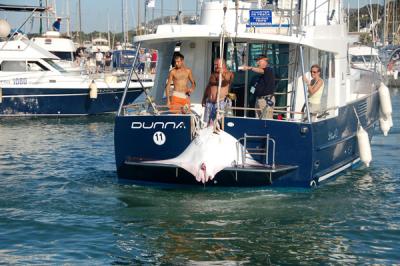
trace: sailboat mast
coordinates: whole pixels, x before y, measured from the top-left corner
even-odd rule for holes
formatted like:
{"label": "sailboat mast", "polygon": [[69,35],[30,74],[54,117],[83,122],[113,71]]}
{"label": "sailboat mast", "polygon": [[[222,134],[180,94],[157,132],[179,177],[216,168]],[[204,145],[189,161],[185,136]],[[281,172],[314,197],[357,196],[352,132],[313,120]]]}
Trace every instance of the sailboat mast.
{"label": "sailboat mast", "polygon": [[161,24],[164,24],[163,7],[163,0],[161,0]]}
{"label": "sailboat mast", "polygon": [[66,4],[67,20],[67,28],[66,33],[67,31],[67,36],[71,36],[70,27],[71,26],[70,23],[70,13],[69,0],[66,0]]}
{"label": "sailboat mast", "polygon": [[[39,33],[42,34],[43,32],[43,26],[42,22],[43,24],[42,12],[40,12],[40,18],[39,29]],[[39,0],[39,3],[40,7],[43,7],[43,3],[42,0]]]}
{"label": "sailboat mast", "polygon": [[78,0],[78,23],[79,27],[78,32],[78,40],[81,46],[83,44],[82,39],[82,31],[81,14],[81,2],[82,1]]}
{"label": "sailboat mast", "polygon": [[49,20],[49,10],[47,9],[48,7],[48,0],[45,0],[46,12],[46,16],[47,20],[46,18],[47,22],[47,30],[49,30],[50,21]]}
{"label": "sailboat mast", "polygon": [[126,0],[122,0],[122,24],[123,42],[125,47],[126,47],[128,40],[128,4]]}
{"label": "sailboat mast", "polygon": [[127,0],[123,0],[125,1],[125,9],[124,7],[125,15],[125,27],[124,25],[125,30],[124,35],[125,48],[126,50],[126,46],[129,41],[128,30],[129,21],[129,17],[128,10],[129,10],[128,6],[129,4]]}
{"label": "sailboat mast", "polygon": [[124,0],[121,0],[121,11],[122,23],[121,27],[122,27],[123,38],[123,42],[125,42],[125,33],[124,24],[125,26],[124,19]]}
{"label": "sailboat mast", "polygon": [[177,0],[177,24],[182,24],[183,19],[182,16],[181,1],[179,0]]}
{"label": "sailboat mast", "polygon": [[357,0],[357,31],[359,34],[360,30],[360,5],[359,0]]}
{"label": "sailboat mast", "polygon": [[114,44],[109,41],[111,41],[110,36],[110,23],[109,12],[107,12],[107,26],[108,42],[109,46],[113,49],[114,49]]}
{"label": "sailboat mast", "polygon": [[141,20],[140,15],[140,0],[138,0],[137,3],[137,25],[138,33],[136,34],[140,35],[141,34],[140,21]]}
{"label": "sailboat mast", "polygon": [[384,21],[383,26],[384,24],[383,37],[383,45],[386,45],[387,37],[387,15],[386,4],[386,0],[384,0]]}

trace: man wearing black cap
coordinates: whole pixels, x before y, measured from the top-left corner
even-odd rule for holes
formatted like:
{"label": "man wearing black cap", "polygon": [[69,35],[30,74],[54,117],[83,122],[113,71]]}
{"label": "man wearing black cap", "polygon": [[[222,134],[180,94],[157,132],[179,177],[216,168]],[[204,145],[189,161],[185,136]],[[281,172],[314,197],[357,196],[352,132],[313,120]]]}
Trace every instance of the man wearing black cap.
{"label": "man wearing black cap", "polygon": [[261,111],[256,111],[256,117],[260,117],[262,115],[263,111],[269,109],[266,118],[272,118],[272,109],[275,104],[275,99],[274,95],[275,89],[275,76],[271,68],[268,67],[268,59],[263,53],[256,58],[257,67],[243,66],[243,70],[250,70],[256,73],[261,74],[258,78],[256,82],[251,88],[250,92],[255,94],[256,98],[255,108],[261,109]]}

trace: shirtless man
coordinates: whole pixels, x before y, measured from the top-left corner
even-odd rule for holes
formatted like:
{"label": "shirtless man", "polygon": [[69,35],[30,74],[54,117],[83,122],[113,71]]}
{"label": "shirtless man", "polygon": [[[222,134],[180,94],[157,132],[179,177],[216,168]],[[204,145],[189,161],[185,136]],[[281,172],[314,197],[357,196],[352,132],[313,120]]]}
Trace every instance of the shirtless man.
{"label": "shirtless man", "polygon": [[219,102],[225,99],[229,92],[229,88],[233,80],[233,73],[231,72],[227,69],[225,61],[218,58],[214,60],[214,72],[211,74],[208,85],[208,90],[210,91],[206,91],[206,96],[210,102],[217,102],[217,98],[219,82],[219,78],[220,72],[222,75],[222,80],[219,98]]}
{"label": "shirtless man", "polygon": [[[231,107],[232,103],[230,99],[227,96],[229,92],[230,86],[232,84],[234,76],[232,72],[227,69],[225,61],[218,58],[214,60],[214,71],[211,75],[204,94],[202,102],[203,106],[205,106],[205,111],[204,120],[207,124],[211,124],[216,118],[217,104],[221,110]],[[220,93],[219,98],[217,101],[218,93],[219,80],[220,72],[222,79]]]}
{"label": "shirtless man", "polygon": [[[171,112],[180,113],[178,112],[185,113],[189,111],[190,104],[190,100],[189,95],[194,91],[196,86],[192,73],[191,69],[186,67],[184,64],[184,56],[179,53],[174,56],[175,66],[170,72],[165,90],[166,95],[167,99],[167,104],[169,107]],[[172,80],[174,87],[171,97],[170,94],[170,86]],[[189,80],[192,86],[188,87],[188,82]]]}

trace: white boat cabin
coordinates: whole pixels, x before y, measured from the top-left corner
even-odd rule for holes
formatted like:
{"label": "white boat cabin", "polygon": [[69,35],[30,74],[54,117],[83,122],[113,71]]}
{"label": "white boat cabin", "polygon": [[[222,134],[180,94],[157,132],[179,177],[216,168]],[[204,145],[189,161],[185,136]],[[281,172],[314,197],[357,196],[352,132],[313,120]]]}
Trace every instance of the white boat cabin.
{"label": "white boat cabin", "polygon": [[111,51],[110,50],[110,48],[108,40],[103,38],[96,38],[92,40],[91,45],[89,49],[91,53],[95,53],[99,50],[103,53]]}
{"label": "white boat cabin", "polygon": [[306,88],[303,78],[304,74],[310,79],[310,67],[314,64],[318,64],[322,70],[321,76],[325,82],[321,105],[326,117],[337,115],[339,107],[366,95],[374,88],[376,81],[369,75],[351,72],[348,56],[348,42],[347,27],[344,20],[339,1],[315,0],[313,5],[303,5],[299,8],[297,0],[284,0],[271,4],[260,4],[260,2],[238,2],[237,7],[233,1],[212,1],[203,3],[200,23],[195,25],[171,24],[158,26],[156,33],[134,37],[134,41],[145,47],[159,50],[159,60],[157,66],[157,77],[151,95],[157,105],[165,105],[165,85],[176,45],[180,45],[180,52],[185,56],[185,65],[192,69],[197,88],[191,96],[192,108],[201,113],[201,102],[213,65],[213,60],[220,56],[221,43],[223,43],[223,55],[228,67],[234,74],[234,81],[230,90],[237,95],[233,104],[237,107],[234,115],[252,117],[255,98],[249,91],[257,74],[250,71],[240,71],[239,66],[243,65],[256,66],[255,58],[260,54],[265,54],[269,59],[269,66],[275,72],[277,101],[274,116],[289,120],[298,120],[302,119],[307,96]]}
{"label": "white boat cabin", "polygon": [[56,73],[65,73],[65,70],[55,62],[60,59],[53,54],[46,50],[40,47],[36,44],[28,40],[21,39],[21,40],[10,41],[6,42],[0,42],[0,73],[4,74],[4,72],[26,72],[49,71]]}
{"label": "white boat cabin", "polygon": [[32,41],[41,47],[52,53],[58,57],[62,60],[74,62],[75,58],[74,54],[75,52],[75,46],[73,42],[70,38],[64,37],[58,32],[54,31],[48,31],[41,36],[32,38]]}
{"label": "white boat cabin", "polygon": [[384,73],[383,66],[379,56],[379,52],[377,48],[367,46],[363,45],[356,45],[349,47],[349,51],[350,61],[352,65],[352,67],[370,70],[379,72],[380,73]]}

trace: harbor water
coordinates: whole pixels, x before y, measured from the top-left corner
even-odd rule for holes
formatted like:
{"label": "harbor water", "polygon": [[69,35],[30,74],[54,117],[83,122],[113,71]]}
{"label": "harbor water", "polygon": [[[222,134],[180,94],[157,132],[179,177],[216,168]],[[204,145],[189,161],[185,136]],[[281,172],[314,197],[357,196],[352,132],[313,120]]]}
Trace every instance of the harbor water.
{"label": "harbor water", "polygon": [[189,189],[142,187],[117,180],[114,158],[113,133],[113,116],[101,116],[77,118],[26,118],[0,119],[0,264],[24,264],[147,265],[244,265],[293,264],[297,265],[334,264],[396,264],[400,262],[400,172],[398,151],[400,147],[400,90],[392,89],[393,117],[394,126],[387,137],[383,136],[378,127],[372,143],[373,160],[370,167],[346,172],[330,182],[316,189],[211,189],[207,188]]}

